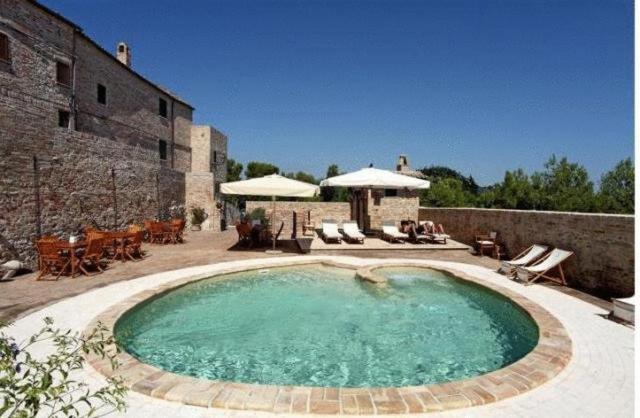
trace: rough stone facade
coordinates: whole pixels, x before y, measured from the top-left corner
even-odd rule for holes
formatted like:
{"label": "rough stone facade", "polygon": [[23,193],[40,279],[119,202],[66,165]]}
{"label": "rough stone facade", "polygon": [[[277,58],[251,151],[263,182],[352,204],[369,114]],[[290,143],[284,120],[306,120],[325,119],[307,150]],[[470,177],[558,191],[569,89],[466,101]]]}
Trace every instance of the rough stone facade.
{"label": "rough stone facade", "polygon": [[223,205],[219,191],[220,183],[226,181],[227,164],[226,160],[227,140],[226,136],[210,126],[198,126],[194,125],[191,129],[191,144],[193,155],[191,172],[186,174],[186,205],[188,210],[194,207],[202,207],[209,216],[202,226],[205,230],[220,231]]}
{"label": "rough stone facade", "polygon": [[[0,60],[0,208],[0,261],[18,257],[32,264],[36,256],[32,241],[40,234],[68,235],[82,225],[93,223],[105,228],[121,228],[130,223],[168,215],[171,207],[186,204],[186,175],[192,171],[192,107],[177,96],[145,79],[86,36],[78,26],[32,0],[0,0],[0,35],[9,39],[9,60]],[[203,206],[215,198],[216,179],[211,166],[189,179],[190,189],[200,191],[192,194],[191,205]],[[223,156],[217,170],[226,170],[226,137],[209,127],[214,134],[209,136],[210,148]],[[166,144],[166,155],[161,155],[161,144]],[[66,74],[67,78],[61,81],[57,74]]]}
{"label": "rough stone facade", "polygon": [[369,201],[367,205],[368,209],[368,229],[375,230],[381,230],[383,221],[393,221],[398,223],[402,220],[417,220],[419,209],[419,197],[413,197],[394,196],[380,197],[376,197],[376,193],[381,193],[378,191],[372,191],[369,197]]}
{"label": "rough stone facade", "polygon": [[[297,218],[297,228],[296,233],[299,238],[302,233],[302,224],[307,218],[309,210],[311,214],[311,221],[315,223],[316,227],[320,227],[321,219],[333,219],[340,223],[344,220],[349,220],[351,211],[349,202],[316,202],[294,201],[278,201],[276,204],[276,225],[278,229],[282,221],[284,225],[281,237],[286,238],[290,238],[293,231],[293,214],[295,211]],[[271,201],[246,201],[246,212],[250,213],[257,208],[264,208],[268,216],[272,217],[272,208],[273,206]]]}
{"label": "rough stone facade", "polygon": [[476,234],[497,230],[501,243],[505,246],[509,256],[513,257],[534,243],[537,243],[572,251],[576,254],[567,261],[565,270],[569,285],[600,296],[625,297],[634,294],[634,215],[620,215],[487,209],[457,208],[429,208],[421,207],[420,212],[420,220],[429,220],[443,224],[447,232],[455,239],[471,245]]}
{"label": "rough stone facade", "polygon": [[[0,176],[0,197],[3,209],[0,213],[0,234],[10,245],[10,249],[32,266],[35,260],[33,241],[38,234],[63,236],[75,232],[83,226],[90,225],[107,229],[120,229],[128,225],[157,217],[185,199],[184,173],[162,167],[155,152],[138,147],[134,148],[108,139],[80,132],[57,128],[48,136],[35,141],[7,141],[3,134],[0,151],[5,158],[0,158],[0,172],[13,174]],[[38,160],[35,166],[33,158],[34,154]]]}

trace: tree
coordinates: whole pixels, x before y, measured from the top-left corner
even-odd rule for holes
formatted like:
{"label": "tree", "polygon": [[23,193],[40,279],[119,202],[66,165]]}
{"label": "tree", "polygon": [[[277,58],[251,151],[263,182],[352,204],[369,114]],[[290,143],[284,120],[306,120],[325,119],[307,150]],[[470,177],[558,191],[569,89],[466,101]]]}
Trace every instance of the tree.
{"label": "tree", "polygon": [[[52,318],[45,318],[43,328],[22,342],[17,342],[3,332],[4,324],[0,324],[0,416],[5,417],[65,416],[70,417],[93,417],[102,416],[114,411],[122,411],[126,408],[124,400],[127,390],[121,378],[108,378],[106,386],[96,389],[90,388],[88,384],[76,379],[76,373],[83,369],[86,354],[93,353],[109,360],[114,371],[118,366],[116,356],[119,351],[112,336],[104,325],[99,324],[87,335],[80,335],[54,328]],[[50,343],[53,349],[47,356],[35,358],[30,352],[33,344]]]}
{"label": "tree", "polygon": [[529,178],[521,168],[514,171],[507,171],[502,183],[496,185],[493,189],[493,207],[509,209],[519,209],[530,210],[535,209],[539,206],[538,195]]}
{"label": "tree", "polygon": [[[321,187],[321,195],[322,201],[327,202],[332,202],[337,195],[336,191],[337,192],[336,188],[332,187]],[[326,178],[334,177],[340,174],[337,164],[330,164],[327,170]]]}
{"label": "tree", "polygon": [[229,158],[227,161],[227,181],[229,182],[236,181],[240,181],[243,168],[243,166],[241,163],[237,162],[233,159]]}
{"label": "tree", "polygon": [[302,171],[299,171],[295,173],[291,172],[292,173],[284,173],[285,177],[304,182],[312,184],[318,184],[319,182],[313,175]]}
{"label": "tree", "polygon": [[466,177],[456,170],[443,166],[429,166],[431,167],[426,167],[420,170],[431,182],[436,182],[441,179],[451,178],[459,180],[462,183],[463,189],[474,194],[478,194],[479,187],[472,176]]}
{"label": "tree", "polygon": [[475,196],[470,192],[464,189],[464,185],[460,179],[450,177],[441,179],[436,181],[431,184],[431,188],[422,192],[421,201],[422,205],[437,207],[473,207],[475,202]]}
{"label": "tree", "polygon": [[634,165],[630,158],[628,158],[619,162],[613,169],[602,176],[598,198],[599,210],[611,213],[619,213],[634,214]]}
{"label": "tree", "polygon": [[498,185],[494,185],[485,187],[480,190],[478,195],[476,199],[476,207],[485,208],[492,208],[497,207],[495,203],[496,199]]}
{"label": "tree", "polygon": [[248,179],[262,177],[268,175],[275,174],[279,174],[280,170],[277,166],[269,163],[253,161],[248,163],[245,172],[245,177]]}
{"label": "tree", "polygon": [[592,212],[595,208],[595,200],[593,184],[590,180],[586,168],[576,163],[569,163],[566,156],[558,160],[554,154],[544,165],[546,171],[534,173],[532,177],[532,182],[533,188],[538,190],[540,194],[539,200],[540,204],[539,209],[546,210]]}

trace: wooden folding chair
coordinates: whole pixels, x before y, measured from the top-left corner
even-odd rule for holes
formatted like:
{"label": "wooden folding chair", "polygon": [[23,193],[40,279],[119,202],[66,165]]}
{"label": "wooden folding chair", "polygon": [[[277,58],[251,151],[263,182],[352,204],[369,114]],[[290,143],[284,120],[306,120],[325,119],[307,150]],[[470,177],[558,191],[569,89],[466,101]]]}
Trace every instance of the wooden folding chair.
{"label": "wooden folding chair", "polygon": [[61,275],[66,271],[70,264],[70,258],[62,255],[57,245],[57,239],[54,241],[50,239],[46,239],[44,240],[37,240],[36,245],[39,255],[39,260],[40,272],[36,279],[37,280],[46,280],[42,278],[47,274],[55,275],[54,280],[58,280]]}
{"label": "wooden folding chair", "polygon": [[103,238],[99,237],[95,237],[88,240],[87,245],[83,253],[77,262],[77,266],[85,275],[91,276],[99,273],[89,273],[84,266],[94,266],[100,273],[104,271],[101,265],[103,256]]}
{"label": "wooden folding chair", "polygon": [[[563,262],[574,254],[573,252],[559,249],[556,248],[541,258],[540,258],[538,262],[526,267],[518,267],[516,273],[518,278],[525,281],[527,285],[533,284],[533,283],[541,278],[563,285],[567,285],[562,265]],[[556,276],[552,276],[547,273],[556,269],[560,275]]]}

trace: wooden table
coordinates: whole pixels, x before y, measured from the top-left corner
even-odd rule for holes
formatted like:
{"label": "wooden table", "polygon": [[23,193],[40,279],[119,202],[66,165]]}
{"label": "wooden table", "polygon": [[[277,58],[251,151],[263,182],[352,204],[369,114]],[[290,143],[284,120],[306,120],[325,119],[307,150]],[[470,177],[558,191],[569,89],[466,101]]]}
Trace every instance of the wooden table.
{"label": "wooden table", "polygon": [[123,263],[126,261],[125,253],[126,241],[129,238],[135,238],[135,233],[127,231],[107,231],[105,239],[108,240],[113,240],[114,242],[115,253],[112,259],[112,261],[119,257]]}
{"label": "wooden table", "polygon": [[71,269],[71,277],[73,278],[78,271],[77,267],[78,263],[77,250],[84,248],[88,245],[86,241],[80,241],[73,243],[66,241],[56,241],[56,247],[60,250],[65,251],[69,253]]}

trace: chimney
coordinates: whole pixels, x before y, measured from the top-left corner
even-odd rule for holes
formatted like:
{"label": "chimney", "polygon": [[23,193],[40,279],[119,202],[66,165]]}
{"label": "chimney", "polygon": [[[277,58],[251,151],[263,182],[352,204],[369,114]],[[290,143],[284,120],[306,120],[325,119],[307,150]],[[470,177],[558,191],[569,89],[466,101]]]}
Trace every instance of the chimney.
{"label": "chimney", "polygon": [[402,155],[399,155],[398,161],[396,167],[396,171],[402,172],[405,171],[410,171],[408,163],[408,160],[406,156],[401,154]]}
{"label": "chimney", "polygon": [[119,42],[117,46],[116,57],[117,59],[128,67],[131,67],[131,51],[128,45],[124,42]]}

